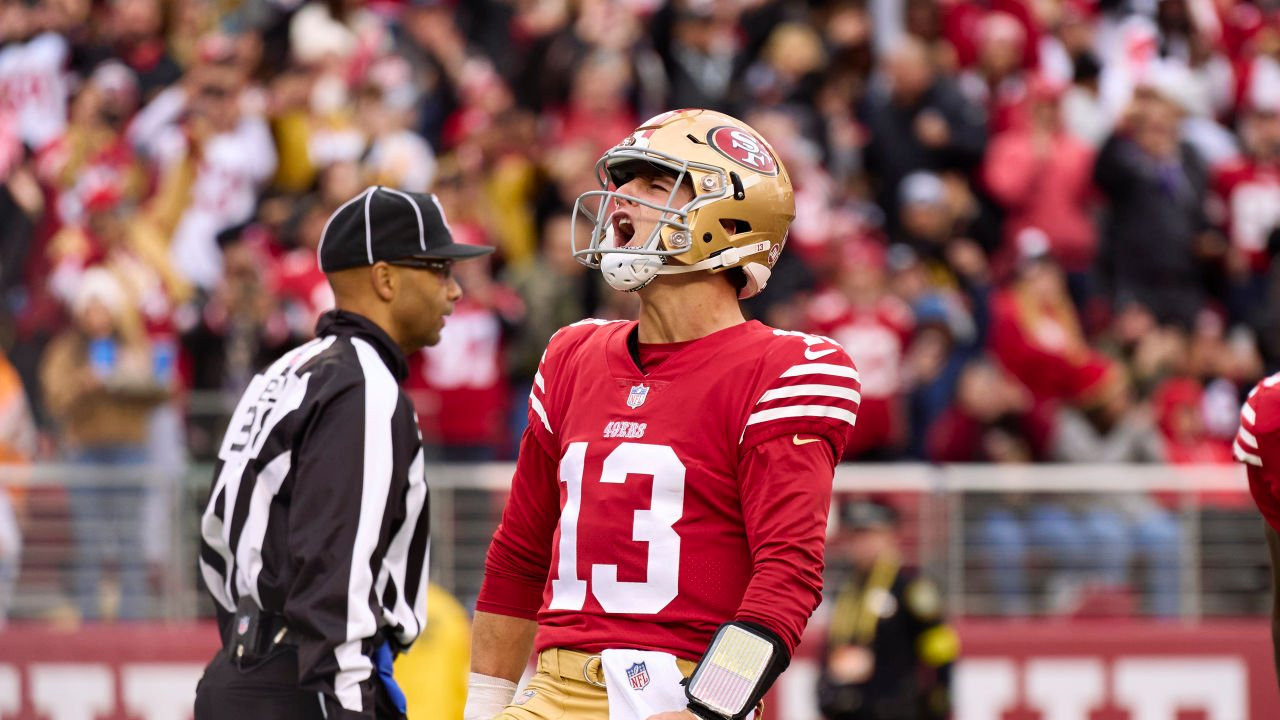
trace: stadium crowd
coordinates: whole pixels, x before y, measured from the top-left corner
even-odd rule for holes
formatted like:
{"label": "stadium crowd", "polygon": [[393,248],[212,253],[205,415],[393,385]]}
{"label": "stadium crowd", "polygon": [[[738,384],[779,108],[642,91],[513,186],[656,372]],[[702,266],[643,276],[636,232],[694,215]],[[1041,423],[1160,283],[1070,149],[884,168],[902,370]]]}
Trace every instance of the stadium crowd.
{"label": "stadium crowd", "polygon": [[[409,383],[432,456],[445,462],[512,459],[539,354],[556,328],[584,317],[628,317],[636,305],[571,258],[574,198],[597,185],[595,159],[643,119],[673,107],[714,107],[742,117],[773,143],[795,182],[797,217],[768,291],[748,303],[752,315],[771,325],[829,335],[847,348],[860,369],[864,398],[848,460],[970,462],[1228,462],[1242,393],[1280,361],[1280,3],[1233,0],[476,0],[456,1],[0,0],[0,325],[15,411],[0,413],[0,455],[93,463],[180,462],[175,446],[207,459],[222,428],[183,418],[193,399],[221,392],[234,399],[257,369],[313,332],[315,318],[333,302],[314,250],[327,216],[370,183],[436,193],[460,241],[498,245],[494,260],[457,266],[465,291],[439,345],[413,357]],[[1027,548],[1048,547],[1061,570],[1120,583],[1133,556],[1144,554],[1153,612],[1173,614],[1179,525],[1161,498],[1124,496],[1088,504],[995,498],[976,524],[1004,612],[1026,612]],[[84,495],[70,505],[138,507],[139,499]]]}

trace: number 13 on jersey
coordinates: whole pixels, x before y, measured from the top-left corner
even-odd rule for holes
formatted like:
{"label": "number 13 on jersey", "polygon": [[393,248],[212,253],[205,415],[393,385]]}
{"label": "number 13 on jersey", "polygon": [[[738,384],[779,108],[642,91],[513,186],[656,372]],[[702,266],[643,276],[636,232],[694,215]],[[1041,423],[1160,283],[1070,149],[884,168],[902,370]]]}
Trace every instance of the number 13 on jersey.
{"label": "number 13 on jersey", "polygon": [[646,580],[642,582],[618,581],[618,565],[597,563],[591,566],[590,583],[578,575],[578,526],[581,512],[587,442],[570,443],[560,462],[560,481],[567,486],[567,496],[560,518],[559,559],[552,585],[552,598],[548,609],[577,611],[583,609],[588,589],[606,612],[617,614],[657,614],[678,595],[679,566],[681,539],[673,527],[683,513],[686,468],[669,445],[623,442],[604,459],[599,483],[625,484],[629,475],[648,475],[653,477],[650,508],[635,510],[631,519],[631,540],[648,543]]}

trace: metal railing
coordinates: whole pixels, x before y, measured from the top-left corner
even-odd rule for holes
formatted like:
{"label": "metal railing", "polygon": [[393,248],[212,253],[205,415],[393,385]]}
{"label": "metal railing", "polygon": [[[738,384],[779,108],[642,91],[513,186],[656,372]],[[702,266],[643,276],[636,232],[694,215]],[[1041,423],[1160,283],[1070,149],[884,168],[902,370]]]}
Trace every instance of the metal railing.
{"label": "metal railing", "polygon": [[[1260,521],[1249,499],[1243,472],[1238,466],[1170,466],[1090,465],[961,466],[847,464],[839,466],[834,484],[836,504],[855,496],[875,495],[897,505],[902,517],[900,533],[904,557],[941,583],[951,615],[987,616],[1058,613],[1175,615],[1184,618],[1265,613],[1269,599],[1268,563]],[[134,615],[171,620],[207,616],[212,610],[195,573],[199,518],[213,471],[209,464],[192,465],[180,477],[139,466],[116,468],[69,464],[42,464],[0,467],[0,486],[16,496],[23,545],[10,617],[30,619]],[[513,468],[511,463],[428,466],[432,522],[432,577],[470,606],[483,580],[483,557],[501,514]],[[122,558],[137,550],[144,559],[140,599],[137,568]],[[838,574],[844,563],[834,542],[827,561],[831,574]],[[832,538],[840,531],[833,518]]]}

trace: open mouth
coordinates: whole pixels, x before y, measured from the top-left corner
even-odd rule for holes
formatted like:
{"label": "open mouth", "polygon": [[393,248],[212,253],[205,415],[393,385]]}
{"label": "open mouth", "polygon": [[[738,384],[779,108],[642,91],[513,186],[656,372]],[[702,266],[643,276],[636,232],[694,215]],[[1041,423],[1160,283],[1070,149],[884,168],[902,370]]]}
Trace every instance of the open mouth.
{"label": "open mouth", "polygon": [[625,247],[629,245],[634,238],[636,233],[634,222],[631,216],[624,211],[615,211],[610,217],[609,221],[614,231],[615,243],[615,247]]}

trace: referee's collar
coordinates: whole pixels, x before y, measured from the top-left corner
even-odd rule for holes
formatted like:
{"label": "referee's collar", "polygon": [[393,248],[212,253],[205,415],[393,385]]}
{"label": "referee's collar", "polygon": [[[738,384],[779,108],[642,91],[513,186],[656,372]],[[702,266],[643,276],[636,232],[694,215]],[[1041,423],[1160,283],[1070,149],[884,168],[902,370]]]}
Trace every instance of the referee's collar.
{"label": "referee's collar", "polygon": [[403,382],[407,378],[408,370],[407,360],[399,347],[383,329],[367,318],[359,314],[339,309],[334,309],[322,314],[317,323],[316,332],[317,336],[335,335],[359,337],[370,342],[377,351],[398,382]]}

